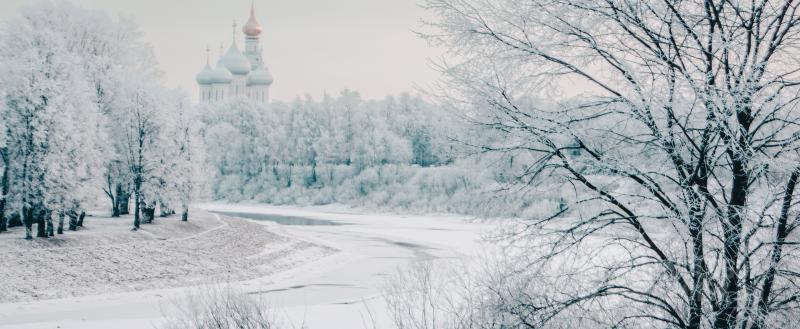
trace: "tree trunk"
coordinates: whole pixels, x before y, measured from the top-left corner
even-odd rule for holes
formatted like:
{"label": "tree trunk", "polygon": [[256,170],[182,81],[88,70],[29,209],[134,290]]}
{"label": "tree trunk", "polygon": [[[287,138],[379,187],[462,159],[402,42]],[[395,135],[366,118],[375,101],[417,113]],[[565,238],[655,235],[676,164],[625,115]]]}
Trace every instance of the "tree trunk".
{"label": "tree trunk", "polygon": [[35,206],[31,208],[31,217],[37,225],[37,230],[36,237],[41,238],[47,238],[46,221],[42,211],[39,206]]}
{"label": "tree trunk", "polygon": [[117,209],[120,215],[126,215],[130,213],[129,208],[129,201],[131,196],[129,192],[124,188],[122,184],[117,184]]}
{"label": "tree trunk", "polygon": [[70,210],[68,214],[69,218],[69,230],[72,231],[76,231],[77,229],[77,214],[74,210]]}
{"label": "tree trunk", "polygon": [[9,165],[8,152],[7,148],[0,148],[0,158],[2,158],[3,165],[3,169],[2,178],[0,178],[0,232],[7,231],[8,223],[7,219],[5,215],[6,200],[9,190]]}
{"label": "tree trunk", "polygon": [[307,187],[310,187],[316,184],[317,180],[318,180],[317,176],[316,167],[316,161],[313,161],[312,164],[312,171],[310,181]]}
{"label": "tree trunk", "polygon": [[37,232],[36,237],[45,238],[47,237],[46,226],[46,222],[44,218],[41,214],[37,214],[36,218],[37,228]]}
{"label": "tree trunk", "polygon": [[63,234],[64,220],[64,214],[63,212],[59,212],[59,218],[58,223],[57,234]]}
{"label": "tree trunk", "polygon": [[52,218],[52,212],[47,210],[44,214],[44,219],[46,222],[46,231],[47,229],[46,235],[49,237],[53,237],[55,234],[54,230],[54,226]]}
{"label": "tree trunk", "polygon": [[726,219],[722,222],[724,242],[723,258],[724,262],[724,279],[721,285],[722,289],[720,309],[716,316],[714,323],[714,328],[721,329],[735,329],[739,310],[739,294],[740,290],[739,273],[739,252],[741,247],[743,218],[741,213],[746,206],[748,193],[748,186],[750,177],[747,171],[747,164],[739,157],[732,160],[733,177]]}
{"label": "tree trunk", "polygon": [[83,227],[83,225],[84,219],[86,215],[85,211],[81,211],[78,217],[77,224],[78,227]]}
{"label": "tree trunk", "polygon": [[184,205],[181,217],[181,220],[185,222],[188,221],[188,216],[189,212],[188,207],[185,207]]}
{"label": "tree trunk", "polygon": [[139,185],[138,182],[134,188],[134,225],[133,230],[138,230],[140,227],[140,198]]}
{"label": "tree trunk", "polygon": [[110,200],[111,198],[112,210],[111,217],[119,217],[120,215],[120,213],[117,200],[116,199],[113,195],[109,195]]}
{"label": "tree trunk", "polygon": [[33,221],[31,212],[28,206],[23,206],[22,210],[20,212],[21,221],[25,227],[25,239],[30,241],[33,237],[32,236],[32,229]]}
{"label": "tree trunk", "polygon": [[766,319],[769,313],[769,306],[772,291],[777,271],[782,258],[782,248],[790,231],[787,224],[791,207],[793,202],[793,195],[800,178],[800,167],[792,173],[786,186],[782,207],[781,214],[778,220],[775,235],[775,243],[772,248],[770,264],[764,279],[758,304],[758,313],[751,329],[761,329],[766,327]]}

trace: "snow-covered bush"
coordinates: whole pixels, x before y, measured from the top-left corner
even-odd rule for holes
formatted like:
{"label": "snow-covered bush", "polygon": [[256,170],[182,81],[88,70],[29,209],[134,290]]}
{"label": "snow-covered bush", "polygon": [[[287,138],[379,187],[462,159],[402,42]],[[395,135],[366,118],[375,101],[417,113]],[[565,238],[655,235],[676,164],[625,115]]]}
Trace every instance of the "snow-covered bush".
{"label": "snow-covered bush", "polygon": [[189,293],[181,300],[175,303],[176,313],[163,314],[167,321],[158,328],[162,329],[271,329],[280,328],[275,323],[274,318],[266,304],[260,300],[230,287],[205,287],[204,289]]}

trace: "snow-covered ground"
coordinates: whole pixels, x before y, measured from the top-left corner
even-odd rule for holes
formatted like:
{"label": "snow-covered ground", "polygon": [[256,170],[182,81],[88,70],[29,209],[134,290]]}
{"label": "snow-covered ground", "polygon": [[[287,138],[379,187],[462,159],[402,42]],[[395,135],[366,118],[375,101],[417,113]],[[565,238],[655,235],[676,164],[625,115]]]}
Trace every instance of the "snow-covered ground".
{"label": "snow-covered ground", "polygon": [[138,232],[131,232],[131,218],[87,217],[84,229],[47,239],[23,240],[22,228],[15,228],[12,232],[0,235],[0,249],[4,253],[0,260],[0,297],[0,302],[9,302],[68,297],[102,293],[135,291],[155,288],[184,286],[223,281],[235,281],[263,276],[296,266],[300,263],[332,253],[332,249],[271,233],[262,226],[249,221],[231,218],[222,219],[203,211],[198,211],[189,222],[180,222],[178,216],[156,219],[154,224],[145,224]]}
{"label": "snow-covered ground", "polygon": [[[216,225],[211,224],[216,216],[204,215],[208,222],[204,228],[195,230],[203,233],[165,240],[161,236],[141,242],[127,242],[131,247],[152,244],[134,259],[114,258],[128,264],[116,272],[146,272],[132,275],[135,280],[117,282],[109,275],[104,294],[0,304],[0,328],[109,328],[145,328],[157,325],[181,297],[194,289],[203,289],[192,284],[212,281],[223,282],[263,299],[284,322],[303,323],[311,329],[338,328],[390,328],[381,294],[386,276],[416,259],[452,259],[467,258],[479,249],[481,233],[491,229],[490,225],[469,223],[458,217],[383,215],[371,214],[340,207],[282,207],[254,205],[205,204],[202,208],[212,211],[295,217],[326,220],[341,225],[280,225],[270,221],[244,221],[222,215]],[[55,270],[44,286],[31,285],[38,295],[16,293],[22,299],[58,297],[62,293],[48,292],[61,286],[84,285],[81,289],[71,288],[72,294],[97,293],[103,290],[88,287],[98,281],[81,284],[79,278],[63,284]],[[179,279],[180,273],[196,269],[201,274],[193,279]],[[178,255],[189,253],[196,257],[170,257],[170,252]],[[130,250],[135,248],[113,247],[92,249]],[[3,280],[0,284],[2,291],[12,291]],[[145,260],[151,252],[157,253],[156,260]],[[18,259],[25,259],[23,250],[16,250]],[[14,275],[22,275],[24,269],[17,268]],[[77,268],[91,270],[90,265],[84,264]],[[206,254],[186,250],[209,250]],[[224,248],[224,255],[211,251]],[[64,254],[41,250],[42,254]],[[37,277],[48,277],[43,273],[35,272]],[[10,262],[5,268],[17,266]]]}

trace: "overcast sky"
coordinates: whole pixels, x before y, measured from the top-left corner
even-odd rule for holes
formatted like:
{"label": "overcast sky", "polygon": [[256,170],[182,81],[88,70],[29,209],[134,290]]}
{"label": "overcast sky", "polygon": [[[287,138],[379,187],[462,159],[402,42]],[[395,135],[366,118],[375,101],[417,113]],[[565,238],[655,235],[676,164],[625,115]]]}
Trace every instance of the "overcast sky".
{"label": "overcast sky", "polygon": [[[428,59],[437,57],[437,53],[411,31],[420,28],[419,22],[424,13],[415,0],[255,0],[257,18],[264,27],[261,40],[267,65],[276,79],[271,88],[273,99],[290,100],[299,95],[309,94],[318,99],[325,90],[334,95],[346,87],[358,91],[366,98],[378,98],[426,86],[436,79],[437,75],[429,66]],[[206,45],[213,47],[212,66],[215,62],[220,42],[230,46],[232,25],[234,18],[241,26],[249,16],[250,0],[71,0],[81,6],[134,16],[155,51],[167,85],[187,88],[196,98],[197,88],[193,78],[204,66]],[[36,2],[29,0],[0,0],[0,21],[18,14],[19,8]],[[244,37],[239,28],[237,32],[237,43],[242,50]]]}

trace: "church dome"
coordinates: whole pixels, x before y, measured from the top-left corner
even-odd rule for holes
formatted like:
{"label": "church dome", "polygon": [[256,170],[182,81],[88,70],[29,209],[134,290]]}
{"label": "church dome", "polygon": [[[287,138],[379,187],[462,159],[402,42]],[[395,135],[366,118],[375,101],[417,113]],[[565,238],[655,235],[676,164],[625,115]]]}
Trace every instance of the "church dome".
{"label": "church dome", "polygon": [[254,37],[258,36],[263,30],[262,26],[258,22],[255,17],[254,8],[254,4],[251,3],[251,11],[249,19],[243,27],[243,31],[247,36]]}
{"label": "church dome", "polygon": [[251,65],[248,59],[239,51],[238,47],[233,43],[223,58],[224,64],[227,69],[233,74],[238,75],[247,75],[251,70]]}
{"label": "church dome", "polygon": [[217,64],[215,69],[214,69],[210,79],[211,83],[218,84],[230,83],[232,80],[232,75],[230,71],[226,68],[222,58],[221,57]]}
{"label": "church dome", "polygon": [[214,71],[210,66],[208,62],[205,67],[201,72],[197,74],[196,79],[197,83],[201,85],[208,85],[213,83],[213,79]]}
{"label": "church dome", "polygon": [[248,76],[247,83],[248,86],[268,86],[272,84],[274,80],[273,77],[267,68],[261,66],[258,67]]}

